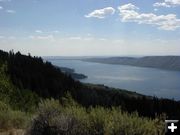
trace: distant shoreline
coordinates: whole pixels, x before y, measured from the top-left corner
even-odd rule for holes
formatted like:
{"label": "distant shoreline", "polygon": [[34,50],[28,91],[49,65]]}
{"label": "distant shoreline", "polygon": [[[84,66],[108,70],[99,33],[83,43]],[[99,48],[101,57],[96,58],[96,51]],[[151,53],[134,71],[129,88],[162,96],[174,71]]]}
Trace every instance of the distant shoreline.
{"label": "distant shoreline", "polygon": [[[76,73],[74,69],[67,67],[61,67],[54,65],[54,66],[58,68],[64,73],[71,76],[72,78],[76,80],[80,80],[88,78],[89,77],[85,75],[80,73]],[[49,57],[43,59],[46,61],[57,60],[59,59],[51,58],[47,58]],[[67,59],[60,59],[63,60],[69,60]]]}
{"label": "distant shoreline", "polygon": [[78,80],[85,79],[88,77],[85,75],[80,73],[76,73],[75,70],[67,67],[57,67],[60,68],[61,71],[66,74],[71,76],[72,78]]}
{"label": "distant shoreline", "polygon": [[126,65],[138,67],[154,68],[159,69],[173,71],[180,71],[180,56],[148,56],[144,57],[137,58],[133,57],[117,57],[99,58],[93,58],[81,59],[82,61],[91,62],[107,64],[122,65]]}

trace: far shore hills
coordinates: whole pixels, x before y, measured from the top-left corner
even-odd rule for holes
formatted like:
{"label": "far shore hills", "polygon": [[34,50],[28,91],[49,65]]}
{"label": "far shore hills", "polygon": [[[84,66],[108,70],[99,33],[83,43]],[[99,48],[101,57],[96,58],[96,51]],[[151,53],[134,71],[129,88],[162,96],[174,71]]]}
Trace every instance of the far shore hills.
{"label": "far shore hills", "polygon": [[[124,65],[134,66],[139,67],[154,68],[164,70],[176,71],[180,71],[180,56],[152,56],[134,57],[117,56],[111,57],[102,57],[96,56],[90,57],[92,56],[73,57],[52,56],[51,56],[49,57],[43,57],[47,60],[79,60],[88,62],[92,62],[105,64]],[[74,69],[67,67],[57,67],[61,69],[61,71],[71,76],[72,76],[72,78],[79,80],[87,78],[88,76],[85,75],[80,73],[76,73]]]}
{"label": "far shore hills", "polygon": [[125,65],[141,67],[155,68],[159,69],[168,70],[176,71],[180,71],[180,56],[147,56],[143,57],[115,57],[97,58],[88,58],[82,59],[83,61],[92,62],[107,64]]}
{"label": "far shore hills", "polygon": [[[103,56],[102,57],[98,56],[83,56],[69,57],[55,56],[52,56],[48,57],[43,57],[49,60],[56,60],[60,59],[67,60],[79,60],[88,62],[92,62],[105,64],[124,65],[134,66],[139,67],[154,68],[158,69],[176,71],[180,71],[180,56],[148,56],[138,57],[134,56],[130,57],[120,56],[107,57]],[[88,77],[82,74],[76,73],[75,73],[74,69],[72,69],[68,67],[58,67],[63,71],[66,73],[70,74],[75,79],[84,79]]]}

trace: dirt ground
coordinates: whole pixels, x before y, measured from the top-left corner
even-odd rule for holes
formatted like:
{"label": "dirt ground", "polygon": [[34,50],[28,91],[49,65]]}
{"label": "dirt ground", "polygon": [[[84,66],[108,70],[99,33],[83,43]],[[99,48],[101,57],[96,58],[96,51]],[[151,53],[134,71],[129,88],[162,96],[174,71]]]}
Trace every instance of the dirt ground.
{"label": "dirt ground", "polygon": [[0,131],[0,135],[25,135],[25,131],[21,129],[12,129],[12,130],[1,132]]}

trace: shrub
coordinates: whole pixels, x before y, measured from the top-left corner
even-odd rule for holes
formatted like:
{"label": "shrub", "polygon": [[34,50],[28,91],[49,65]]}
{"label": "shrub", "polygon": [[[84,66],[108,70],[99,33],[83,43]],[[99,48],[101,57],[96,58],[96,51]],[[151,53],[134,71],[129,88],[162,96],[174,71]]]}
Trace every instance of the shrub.
{"label": "shrub", "polygon": [[27,124],[28,124],[29,118],[27,114],[23,112],[19,111],[14,111],[6,104],[0,101],[0,129],[4,129],[19,128],[26,128]]}
{"label": "shrub", "polygon": [[59,101],[52,99],[48,99],[44,101],[43,101],[39,104],[39,108],[38,111],[37,116],[33,119],[32,124],[27,134],[36,135],[57,135],[59,134],[64,135],[69,134],[73,134],[73,130],[75,129],[76,125],[76,121],[74,117],[64,113],[62,113],[61,108],[62,108],[59,103]]}
{"label": "shrub", "polygon": [[156,134],[163,135],[163,130],[164,126],[162,121],[158,119],[151,120],[151,119],[140,117],[139,118],[138,113],[129,114],[125,112],[122,112],[120,108],[106,109],[102,107],[92,107],[87,109],[81,106],[76,103],[69,102],[70,104],[69,106],[66,98],[66,105],[62,106],[57,100],[52,99],[48,99],[40,103],[38,111],[37,116],[33,119],[32,124],[27,134],[34,135],[91,135],[154,135]]}
{"label": "shrub", "polygon": [[0,102],[0,112],[9,110],[10,108],[8,105],[1,101]]}

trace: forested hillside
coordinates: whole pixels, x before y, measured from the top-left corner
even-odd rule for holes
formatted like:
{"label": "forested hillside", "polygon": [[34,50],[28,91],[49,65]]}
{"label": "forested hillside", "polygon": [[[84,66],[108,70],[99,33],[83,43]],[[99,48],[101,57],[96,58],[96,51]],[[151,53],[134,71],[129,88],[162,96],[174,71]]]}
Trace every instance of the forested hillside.
{"label": "forested hillside", "polygon": [[44,61],[39,57],[35,57],[23,55],[19,52],[15,53],[11,51],[11,52],[7,53],[7,52],[0,51],[0,58],[1,66],[6,64],[7,68],[4,73],[9,77],[12,84],[20,90],[20,92],[24,92],[24,90],[28,90],[33,92],[42,98],[50,98],[52,97],[56,99],[63,97],[65,93],[70,92],[73,98],[79,103],[85,107],[94,106],[101,106],[110,108],[113,106],[121,106],[122,109],[130,113],[136,111],[138,112],[140,116],[152,117],[153,119],[156,115],[160,115],[165,112],[168,117],[180,117],[180,103],[176,101],[168,99],[159,99],[155,97],[151,97],[142,95],[132,92],[124,90],[110,88],[103,86],[87,84],[80,83],[79,81],[75,81],[72,77],[65,74],[58,68],[53,66],[50,62]]}

